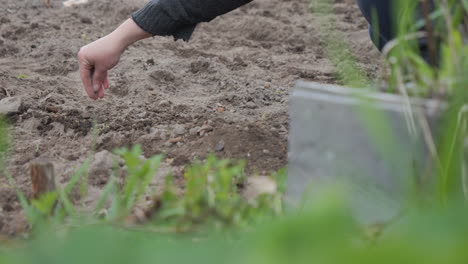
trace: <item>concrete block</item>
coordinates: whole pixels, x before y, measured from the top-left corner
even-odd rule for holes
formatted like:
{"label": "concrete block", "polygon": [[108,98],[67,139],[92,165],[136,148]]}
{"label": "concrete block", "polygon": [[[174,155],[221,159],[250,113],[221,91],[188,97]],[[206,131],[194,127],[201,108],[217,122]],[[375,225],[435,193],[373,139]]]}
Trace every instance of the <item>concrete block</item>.
{"label": "concrete block", "polygon": [[[401,211],[407,198],[412,194],[418,183],[430,184],[431,164],[430,160],[431,156],[425,140],[429,134],[434,133],[442,104],[434,100],[406,100],[402,96],[388,94],[367,92],[362,89],[357,89],[299,81],[291,94],[290,107],[289,169],[287,196],[291,201],[299,201],[305,192],[315,192],[331,184],[339,184],[347,190],[353,211],[358,220],[364,223],[371,223],[389,220]],[[423,121],[428,120],[427,127]]]}

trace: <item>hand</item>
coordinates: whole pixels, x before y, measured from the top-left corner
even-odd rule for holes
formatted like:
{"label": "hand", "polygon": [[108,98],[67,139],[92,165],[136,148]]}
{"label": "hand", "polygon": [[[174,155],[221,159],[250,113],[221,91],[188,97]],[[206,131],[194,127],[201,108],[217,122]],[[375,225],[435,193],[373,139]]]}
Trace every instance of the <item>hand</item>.
{"label": "hand", "polygon": [[104,97],[104,91],[109,88],[108,71],[117,65],[124,50],[122,46],[115,42],[109,34],[108,36],[104,37],[81,48],[78,54],[78,58],[80,74],[85,90],[89,97],[95,100]]}
{"label": "hand", "polygon": [[89,97],[95,100],[104,97],[104,91],[109,88],[108,71],[117,65],[121,56],[127,47],[137,41],[146,38],[151,37],[151,35],[140,28],[132,19],[128,19],[113,32],[106,36],[81,48],[78,57],[80,76],[84,86],[85,90]]}

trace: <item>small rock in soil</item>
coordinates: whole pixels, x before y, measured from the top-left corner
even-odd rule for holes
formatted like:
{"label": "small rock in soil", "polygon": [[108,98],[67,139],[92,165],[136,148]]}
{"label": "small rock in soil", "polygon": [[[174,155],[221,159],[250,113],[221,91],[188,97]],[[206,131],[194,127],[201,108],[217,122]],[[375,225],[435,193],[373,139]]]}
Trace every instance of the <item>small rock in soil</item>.
{"label": "small rock in soil", "polygon": [[22,105],[22,99],[18,97],[8,97],[1,100],[0,101],[0,113],[5,115],[9,115],[14,114],[19,112]]}
{"label": "small rock in soil", "polygon": [[245,198],[249,201],[252,201],[256,199],[259,195],[266,194],[274,194],[277,190],[277,184],[274,180],[269,177],[263,176],[255,176],[257,177],[252,177],[248,178],[246,183],[246,187],[243,194]]}
{"label": "small rock in soil", "polygon": [[171,105],[170,101],[166,100],[161,100],[159,103],[159,107],[167,107]]}
{"label": "small rock in soil", "polygon": [[200,132],[201,128],[197,126],[198,127],[194,127],[189,130],[190,135],[196,135]]}
{"label": "small rock in soil", "polygon": [[115,155],[110,152],[106,150],[104,150],[95,154],[93,162],[91,165],[91,168],[100,169],[111,169],[113,165],[114,156]]}
{"label": "small rock in soil", "polygon": [[68,0],[64,2],[63,1],[63,5],[66,7],[69,7],[85,4],[89,1],[87,0]]}
{"label": "small rock in soil", "polygon": [[216,152],[220,152],[224,150],[225,146],[225,144],[224,140],[220,140],[222,141],[219,141],[217,145],[215,146],[215,150]]}
{"label": "small rock in soil", "polygon": [[258,108],[257,107],[257,106],[254,102],[250,101],[246,103],[246,107],[252,109]]}
{"label": "small rock in soil", "polygon": [[183,125],[177,124],[176,126],[175,124],[174,131],[175,135],[182,135],[186,133],[186,129],[185,128]]}
{"label": "small rock in soil", "polygon": [[212,131],[213,129],[213,127],[209,125],[203,125],[201,128],[199,134],[200,132],[200,136],[204,136],[207,133]]}

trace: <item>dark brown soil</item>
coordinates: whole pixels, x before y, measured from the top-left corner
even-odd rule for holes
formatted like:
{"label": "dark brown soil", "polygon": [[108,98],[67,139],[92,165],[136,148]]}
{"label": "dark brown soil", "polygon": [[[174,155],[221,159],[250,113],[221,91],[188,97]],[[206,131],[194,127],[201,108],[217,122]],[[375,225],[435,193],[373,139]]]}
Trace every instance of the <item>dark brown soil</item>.
{"label": "dark brown soil", "polygon": [[[296,80],[301,79],[327,83],[337,83],[333,66],[326,57],[322,31],[306,0],[258,0],[236,11],[198,27],[190,43],[159,37],[143,41],[129,48],[119,64],[110,74],[111,88],[103,101],[92,101],[85,96],[77,71],[76,54],[81,46],[110,32],[143,3],[138,0],[90,0],[89,4],[76,7],[65,8],[56,0],[53,8],[45,8],[40,0],[3,0],[0,15],[0,97],[21,97],[23,102],[18,113],[10,115],[13,144],[8,171],[12,174],[21,190],[29,194],[30,188],[28,164],[38,158],[51,160],[55,165],[58,181],[63,184],[85,159],[93,156],[93,142],[95,138],[97,151],[112,150],[117,147],[142,143],[146,156],[164,152],[168,158],[164,165],[167,170],[178,170],[195,158],[202,158],[212,151],[220,156],[247,160],[249,172],[262,174],[284,167],[287,161],[288,107],[288,95]],[[379,55],[368,39],[366,25],[355,5],[336,0],[335,6],[337,24],[359,60],[359,65],[371,76],[375,75],[380,65]],[[4,178],[0,178],[0,233],[16,234],[26,228],[14,190]],[[93,122],[99,130],[97,136],[93,136]]]}

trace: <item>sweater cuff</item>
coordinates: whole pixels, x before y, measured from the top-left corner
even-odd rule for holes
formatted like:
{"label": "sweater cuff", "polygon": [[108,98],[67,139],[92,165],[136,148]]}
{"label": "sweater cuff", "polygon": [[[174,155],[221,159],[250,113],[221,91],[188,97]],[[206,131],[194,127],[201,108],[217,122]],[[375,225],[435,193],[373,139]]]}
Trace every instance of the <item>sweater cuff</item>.
{"label": "sweater cuff", "polygon": [[139,10],[133,13],[131,17],[137,25],[145,31],[155,36],[173,36],[176,40],[181,39],[185,41],[189,41],[196,27],[196,24],[188,25],[181,25],[178,23],[164,11],[162,7],[159,3],[159,1],[155,2],[150,2],[143,7]]}

